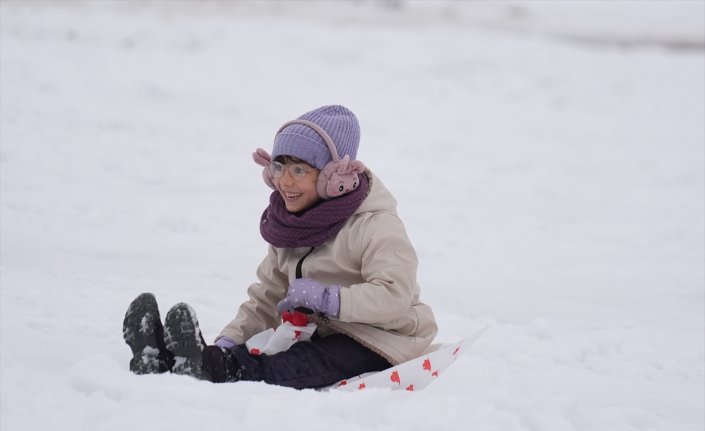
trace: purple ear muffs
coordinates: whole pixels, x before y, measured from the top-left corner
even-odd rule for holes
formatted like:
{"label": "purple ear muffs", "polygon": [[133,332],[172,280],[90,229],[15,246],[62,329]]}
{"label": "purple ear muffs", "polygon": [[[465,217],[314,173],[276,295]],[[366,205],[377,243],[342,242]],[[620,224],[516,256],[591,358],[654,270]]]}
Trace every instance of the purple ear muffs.
{"label": "purple ear muffs", "polygon": [[[314,123],[306,120],[293,120],[284,124],[277,132],[278,135],[283,129],[292,124],[302,124],[311,128],[319,134],[326,143],[330,151],[333,160],[326,164],[319,174],[316,187],[318,195],[323,199],[329,199],[343,195],[357,188],[359,184],[359,179],[358,174],[364,172],[365,166],[363,162],[356,160],[350,160],[349,155],[345,155],[342,160],[340,159],[336,148],[331,138],[321,127]],[[270,187],[274,189],[273,179],[269,169],[269,164],[271,164],[271,156],[265,150],[258,148],[253,154],[253,158],[256,163],[264,167],[263,176],[264,182]]]}

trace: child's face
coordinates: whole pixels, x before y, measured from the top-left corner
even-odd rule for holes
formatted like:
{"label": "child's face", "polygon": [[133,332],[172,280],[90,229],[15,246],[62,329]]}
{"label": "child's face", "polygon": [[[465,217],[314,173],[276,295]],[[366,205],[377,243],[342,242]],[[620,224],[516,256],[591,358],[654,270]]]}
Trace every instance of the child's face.
{"label": "child's face", "polygon": [[317,193],[316,188],[317,181],[320,170],[313,167],[302,161],[296,160],[287,160],[286,163],[273,162],[274,173],[272,180],[276,189],[281,195],[289,212],[296,213],[310,208],[319,202],[320,198]]}

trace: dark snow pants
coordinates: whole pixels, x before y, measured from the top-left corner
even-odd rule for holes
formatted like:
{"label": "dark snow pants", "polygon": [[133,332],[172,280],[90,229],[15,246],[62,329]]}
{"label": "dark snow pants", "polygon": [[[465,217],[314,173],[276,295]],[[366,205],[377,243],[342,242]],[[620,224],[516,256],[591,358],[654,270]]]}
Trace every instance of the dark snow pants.
{"label": "dark snow pants", "polygon": [[299,389],[325,387],[344,379],[353,377],[368,372],[380,371],[392,366],[388,361],[352,339],[342,334],[336,334],[325,337],[314,336],[310,341],[296,343],[289,350],[272,355],[251,355],[243,344],[224,351],[216,346],[208,346],[203,353],[203,369],[211,376],[220,374],[223,369],[228,370],[219,377],[211,378],[212,381],[263,381],[267,383]]}

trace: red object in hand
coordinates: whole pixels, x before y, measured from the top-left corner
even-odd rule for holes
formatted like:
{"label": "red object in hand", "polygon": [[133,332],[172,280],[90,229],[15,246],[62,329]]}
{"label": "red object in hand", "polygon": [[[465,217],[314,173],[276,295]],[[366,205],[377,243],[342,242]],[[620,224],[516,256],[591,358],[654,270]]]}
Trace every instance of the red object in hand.
{"label": "red object in hand", "polygon": [[304,313],[297,311],[290,312],[285,310],[282,314],[282,322],[289,322],[295,326],[306,326],[308,323],[308,316]]}
{"label": "red object in hand", "polygon": [[288,311],[284,311],[283,313],[282,311],[282,321],[285,322],[291,322],[293,319],[293,315],[292,313]]}

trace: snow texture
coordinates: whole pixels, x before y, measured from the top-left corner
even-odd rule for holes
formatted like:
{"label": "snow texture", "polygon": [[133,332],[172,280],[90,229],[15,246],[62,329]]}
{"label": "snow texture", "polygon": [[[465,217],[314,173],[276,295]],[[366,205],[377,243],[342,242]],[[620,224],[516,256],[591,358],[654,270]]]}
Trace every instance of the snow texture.
{"label": "snow texture", "polygon": [[[452,1],[235,2],[217,1],[1,1],[0,8],[0,430],[191,430],[196,429],[421,430],[438,429],[574,431],[595,430],[702,430],[705,426],[705,173],[705,3],[701,1],[462,2]],[[171,305],[184,300],[196,309],[205,338],[211,342],[242,302],[266,247],[257,229],[269,192],[250,154],[257,146],[270,149],[274,132],[283,123],[319,105],[342,103],[358,114],[363,132],[359,158],[378,174],[399,200],[399,209],[419,256],[422,299],[433,306],[440,328],[437,342],[455,342],[490,323],[492,328],[435,383],[419,393],[378,389],[358,393],[299,391],[257,383],[215,385],[176,375],[135,376],[129,372],[130,350],[122,339],[121,324],[128,303],[141,292],[154,292],[164,315]]]}

